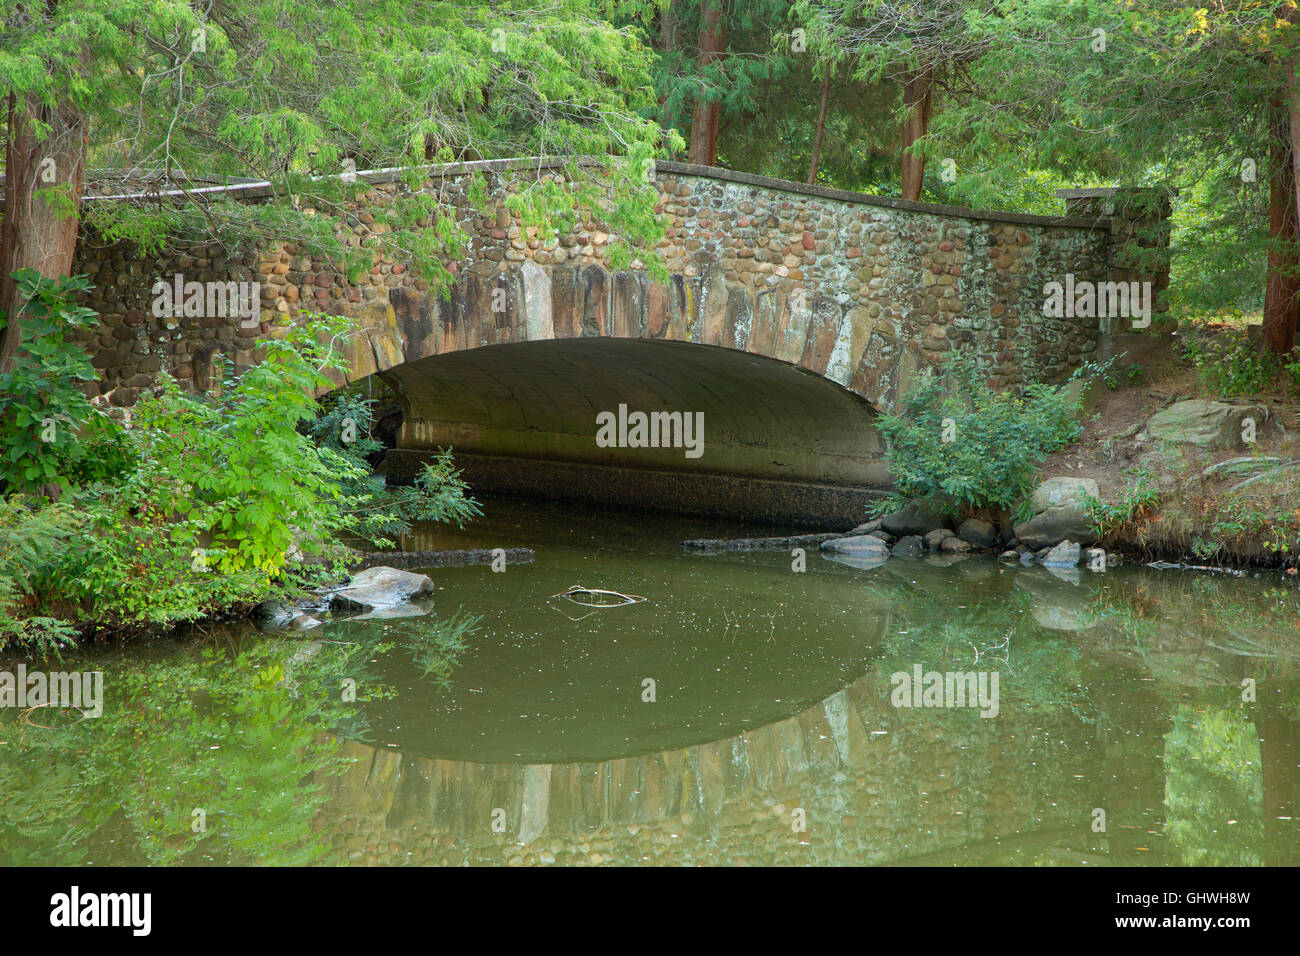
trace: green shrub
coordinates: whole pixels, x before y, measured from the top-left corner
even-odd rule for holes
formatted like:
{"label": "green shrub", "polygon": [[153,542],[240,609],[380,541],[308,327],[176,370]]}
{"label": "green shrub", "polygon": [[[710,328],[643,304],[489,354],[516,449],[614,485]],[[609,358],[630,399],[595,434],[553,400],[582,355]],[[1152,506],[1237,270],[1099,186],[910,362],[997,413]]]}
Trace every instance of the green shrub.
{"label": "green shrub", "polygon": [[1110,503],[1084,492],[1083,505],[1100,537],[1105,540],[1126,526],[1141,521],[1152,513],[1158,505],[1161,497],[1156,476],[1149,471],[1140,469],[1132,473],[1132,482],[1116,502]]}
{"label": "green shrub", "polygon": [[[881,416],[876,424],[889,441],[887,455],[899,494],[905,498],[924,498],[954,514],[965,511],[1010,508],[1025,504],[1036,482],[1038,466],[1051,452],[1074,441],[1080,433],[1077,396],[1065,386],[1032,385],[1022,391],[995,391],[988,386],[987,377],[972,355],[954,354],[942,375],[930,375],[906,395],[901,413]],[[874,506],[879,513],[892,510],[899,505],[898,496]]]}
{"label": "green shrub", "polygon": [[349,475],[339,478],[343,493],[353,502],[348,511],[357,521],[354,531],[382,546],[392,543],[390,539],[409,531],[413,522],[454,522],[461,527],[466,520],[482,515],[478,502],[468,494],[468,486],[455,466],[450,449],[440,451],[433,461],[426,464],[410,486],[388,486],[383,476],[371,474],[367,460],[385,447],[372,437],[375,401],[344,392],[332,399],[325,412],[307,426],[308,433],[320,448],[327,449],[356,467]]}
{"label": "green shrub", "polygon": [[122,480],[93,483],[73,492],[70,501],[86,516],[87,534],[78,547],[66,551],[53,581],[58,592],[80,603],[85,613],[103,627],[169,626],[232,606],[252,604],[291,583],[280,578],[294,553],[313,555],[334,567],[347,555],[336,536],[356,523],[348,510],[356,503],[340,489],[340,481],[361,478],[361,468],[300,434],[298,425],[314,418],[318,407],[312,390],[328,383],[324,371],[342,366],[336,351],[318,341],[345,333],[347,320],[317,318],[308,326],[289,330],[283,339],[263,342],[264,360],[237,376],[227,376],[217,395],[187,395],[170,376],[160,376],[157,394],[143,397],[134,407],[132,425],[126,432],[137,467]]}
{"label": "green shrub", "polygon": [[52,561],[73,539],[79,523],[73,511],[64,505],[48,504],[44,507],[31,506],[21,495],[0,499],[0,652],[17,645],[41,654],[58,653],[59,649],[72,643],[75,632],[71,625],[54,617],[30,613],[36,604],[43,579],[49,574]]}
{"label": "green shrub", "polygon": [[[84,276],[50,279],[29,268],[12,273],[27,304],[19,318],[21,341],[8,370],[0,374],[0,490],[31,492],[52,483],[66,490],[73,482],[106,477],[128,467],[119,426],[90,403],[78,384],[95,380],[96,375],[86,351],[67,338],[75,329],[95,326],[98,313],[73,303],[73,296],[91,288]],[[9,320],[0,312],[0,329]]]}
{"label": "green shrub", "polygon": [[[128,631],[169,626],[252,604],[340,574],[349,555],[340,534],[401,532],[414,520],[463,520],[481,513],[446,451],[428,465],[412,487],[387,490],[366,468],[366,455],[381,446],[370,438],[371,403],[345,396],[322,418],[314,393],[330,384],[325,372],[345,367],[334,341],[352,329],[347,319],[310,315],[307,324],[260,344],[263,361],[238,375],[223,375],[221,389],[208,395],[186,394],[171,376],[161,375],[156,392],[136,402],[130,427],[101,428],[97,414],[85,419],[80,448],[104,457],[55,474],[67,489],[59,503],[36,507],[15,496],[0,509],[0,642],[51,648],[71,639],[73,628],[44,612],[55,607],[60,617],[91,621],[97,629]],[[339,427],[351,416],[358,441],[343,441]],[[55,372],[68,375],[70,367],[56,363]]]}
{"label": "green shrub", "polygon": [[1205,390],[1215,396],[1228,397],[1259,394],[1276,390],[1300,394],[1300,354],[1292,353],[1293,360],[1264,351],[1247,336],[1244,329],[1227,328],[1215,331],[1191,325],[1180,331],[1180,347],[1183,357],[1194,367]]}

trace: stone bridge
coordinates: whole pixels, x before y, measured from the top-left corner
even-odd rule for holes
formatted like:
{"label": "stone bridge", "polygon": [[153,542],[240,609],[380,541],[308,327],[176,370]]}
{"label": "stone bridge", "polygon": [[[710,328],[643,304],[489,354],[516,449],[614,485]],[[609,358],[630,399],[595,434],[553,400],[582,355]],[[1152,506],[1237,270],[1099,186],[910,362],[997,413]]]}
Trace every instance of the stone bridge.
{"label": "stone bridge", "polygon": [[[562,178],[562,167],[533,160],[466,163],[428,168],[424,186],[472,238],[466,258],[444,262],[455,280],[441,297],[404,262],[382,260],[357,282],[287,243],[266,241],[234,253],[215,244],[185,246],[145,261],[125,247],[84,238],[76,270],[90,274],[101,325],[87,341],[108,402],[127,406],[164,370],[198,388],[206,387],[218,351],[242,368],[256,360],[258,339],[275,334],[275,319],[307,309],[357,317],[363,330],[347,346],[352,371],[338,385],[379,376],[398,394],[404,415],[390,469],[406,471],[431,449],[450,444],[479,490],[531,491],[735,515],[791,519],[859,515],[864,490],[889,484],[873,415],[894,408],[916,374],[958,348],[978,354],[999,386],[1059,379],[1106,344],[1096,319],[1045,317],[1043,287],[1068,275],[1100,281],[1125,278],[1116,249],[1143,224],[1106,190],[1072,193],[1070,218],[985,212],[850,193],[706,167],[660,162],[654,174],[667,231],[657,250],[671,275],[666,283],[651,280],[644,268],[610,269],[608,226],[592,219],[563,235],[539,236],[505,206],[515,176]],[[207,316],[158,318],[151,310],[153,284],[178,274],[188,281],[260,281],[261,323]],[[704,442],[699,456],[639,440],[633,429],[621,443],[597,443],[597,415],[677,412],[704,417]],[[371,187],[337,222],[356,246],[383,230],[371,212],[407,188],[395,170],[356,174]],[[267,194],[265,183],[212,190],[254,203]],[[470,200],[475,179],[487,186],[488,205]],[[791,504],[795,486],[804,489],[803,505]]]}

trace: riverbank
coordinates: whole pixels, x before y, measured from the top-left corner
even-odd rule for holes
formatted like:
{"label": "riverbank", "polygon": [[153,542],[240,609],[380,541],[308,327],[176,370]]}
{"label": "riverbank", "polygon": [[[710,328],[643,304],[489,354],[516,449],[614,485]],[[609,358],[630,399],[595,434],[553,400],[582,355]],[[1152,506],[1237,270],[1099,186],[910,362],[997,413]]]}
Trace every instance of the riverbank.
{"label": "riverbank", "polygon": [[[1023,505],[1013,509],[983,508],[950,515],[919,500],[877,521],[857,524],[847,535],[875,535],[880,543],[857,541],[834,548],[867,560],[932,553],[955,555],[985,551],[1024,561],[1081,562],[1102,560],[1090,548],[1105,550],[1109,564],[1119,560],[1185,565],[1272,568],[1294,575],[1300,562],[1300,365],[1286,366],[1257,352],[1249,329],[1222,324],[1194,325],[1174,335],[1124,335],[1115,360],[1077,389],[1079,434],[1042,460]],[[965,472],[952,471],[952,480],[962,479]],[[1071,546],[1053,556],[1053,548]]]}
{"label": "riverbank", "polygon": [[1267,374],[1267,368],[1241,346],[1250,341],[1243,329],[1215,326],[1159,337],[1133,361],[1122,357],[1107,379],[1086,394],[1082,433],[1076,442],[1050,456],[1039,469],[1041,478],[1065,478],[1097,486],[1087,506],[1101,545],[1139,559],[1295,569],[1300,560],[1300,398],[1292,376]]}

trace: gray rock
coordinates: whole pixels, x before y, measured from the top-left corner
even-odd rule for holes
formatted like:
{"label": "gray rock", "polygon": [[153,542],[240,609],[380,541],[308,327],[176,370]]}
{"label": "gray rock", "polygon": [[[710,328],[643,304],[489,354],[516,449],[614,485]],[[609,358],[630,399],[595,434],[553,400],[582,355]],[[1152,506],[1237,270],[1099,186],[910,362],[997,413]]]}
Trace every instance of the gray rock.
{"label": "gray rock", "polygon": [[881,519],[881,527],[892,534],[902,537],[924,534],[933,529],[945,526],[950,522],[940,509],[926,502],[915,500],[908,503],[904,508]]}
{"label": "gray rock", "polygon": [[880,530],[881,526],[881,519],[877,518],[865,523],[859,525],[851,530],[846,536],[851,536],[867,534]]}
{"label": "gray rock", "polygon": [[1210,477],[1221,474],[1232,475],[1252,474],[1273,466],[1282,464],[1284,459],[1272,456],[1238,456],[1212,465],[1204,469],[1200,474],[1204,477]]}
{"label": "gray rock", "polygon": [[937,529],[929,532],[924,536],[925,545],[928,550],[933,553],[939,552],[941,545],[946,538],[951,536],[952,532],[946,529]]}
{"label": "gray rock", "polygon": [[946,554],[967,554],[972,550],[972,546],[969,542],[954,536],[950,536],[943,541],[941,545],[941,551]]}
{"label": "gray rock", "polygon": [[886,557],[888,553],[888,546],[883,541],[873,535],[856,535],[824,541],[821,545],[822,550],[837,554],[864,557]]}
{"label": "gray rock", "polygon": [[1229,448],[1243,445],[1242,435],[1244,419],[1254,419],[1256,434],[1262,433],[1269,418],[1267,407],[1251,403],[1233,403],[1195,399],[1178,402],[1153,416],[1147,423],[1145,430],[1150,439],[1198,445],[1204,448]]}
{"label": "gray rock", "polygon": [[393,607],[433,593],[434,583],[428,576],[384,566],[379,566],[366,569],[353,576],[348,584],[335,590],[331,596],[331,607],[364,611]]}
{"label": "gray rock", "polygon": [[1084,553],[1084,561],[1085,565],[1089,570],[1098,571],[1103,571],[1107,568],[1108,564],[1107,554],[1105,550],[1100,548],[1089,548]]}
{"label": "gray rock", "polygon": [[1013,549],[1009,549],[1002,552],[999,556],[999,560],[1015,561],[1020,559],[1020,553]]}
{"label": "gray rock", "polygon": [[275,628],[287,626],[294,618],[298,612],[284,602],[276,600],[268,600],[262,602],[254,607],[251,612],[251,616],[257,621],[269,627]]}
{"label": "gray rock", "polygon": [[1083,504],[1085,496],[1100,498],[1099,484],[1093,479],[1059,476],[1046,479],[1037,486],[1031,496],[1030,501],[1033,513],[1037,514],[1052,508],[1065,507]]}
{"label": "gray rock", "polygon": [[1062,542],[1050,550],[1043,560],[1043,564],[1048,567],[1063,568],[1072,568],[1078,565],[1081,554],[1081,548],[1079,544],[1067,540]]}
{"label": "gray rock", "polygon": [[1292,472],[1300,470],[1300,460],[1271,468],[1244,480],[1231,487],[1228,493],[1233,493],[1260,482],[1277,481],[1284,478]]}
{"label": "gray rock", "polygon": [[896,557],[915,558],[921,556],[923,547],[923,539],[916,535],[908,535],[900,538],[890,551]]}
{"label": "gray rock", "polygon": [[1064,477],[1054,477],[1041,482],[1031,496],[1032,518],[1014,525],[1014,534],[1025,545],[1034,548],[1051,546],[1067,538],[1089,544],[1097,541],[1092,522],[1083,504],[1085,494],[1100,498],[1100,488],[1095,480]]}
{"label": "gray rock", "polygon": [[996,527],[990,522],[975,518],[967,518],[958,528],[957,537],[975,547],[989,549],[995,547],[998,543],[999,535]]}

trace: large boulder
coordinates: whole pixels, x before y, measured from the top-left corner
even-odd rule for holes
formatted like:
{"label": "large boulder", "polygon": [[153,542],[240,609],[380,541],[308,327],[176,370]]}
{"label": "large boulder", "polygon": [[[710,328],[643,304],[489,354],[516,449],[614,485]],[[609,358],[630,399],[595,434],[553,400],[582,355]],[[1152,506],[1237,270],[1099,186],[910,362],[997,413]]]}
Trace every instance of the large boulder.
{"label": "large boulder", "polygon": [[345,610],[368,611],[393,607],[433,593],[434,589],[433,580],[425,575],[385,566],[375,566],[355,574],[346,586],[336,589],[331,596],[331,607]]}
{"label": "large boulder", "polygon": [[881,520],[881,527],[886,531],[898,537],[905,537],[915,535],[923,535],[932,530],[948,526],[950,522],[946,515],[938,508],[924,501],[913,500],[897,512],[884,516]]}
{"label": "large boulder", "polygon": [[1100,498],[1100,490],[1096,480],[1067,477],[1054,477],[1041,482],[1033,492],[1030,503],[1033,515],[1029,520],[1015,523],[1014,534],[1026,547],[1037,549],[1053,546],[1067,538],[1090,545],[1097,540],[1092,522],[1083,503],[1085,495]]}
{"label": "large boulder", "polygon": [[1149,439],[1192,444],[1209,449],[1235,448],[1244,446],[1243,435],[1246,418],[1253,419],[1256,434],[1262,433],[1269,416],[1267,407],[1252,403],[1233,403],[1197,399],[1178,402],[1158,413],[1148,421],[1145,430]]}

